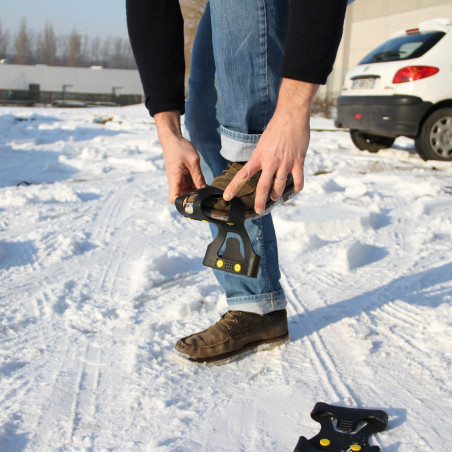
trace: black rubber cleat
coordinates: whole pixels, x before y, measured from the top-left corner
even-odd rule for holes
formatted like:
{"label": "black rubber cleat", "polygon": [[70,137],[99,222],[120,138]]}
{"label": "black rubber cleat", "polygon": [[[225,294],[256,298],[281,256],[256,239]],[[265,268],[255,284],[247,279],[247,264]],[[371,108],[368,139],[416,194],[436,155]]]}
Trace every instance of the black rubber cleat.
{"label": "black rubber cleat", "polygon": [[[179,213],[188,218],[215,224],[218,229],[218,233],[213,242],[209,244],[203,261],[203,265],[219,270],[227,272],[246,276],[256,278],[259,272],[260,260],[260,256],[255,253],[244,224],[245,220],[245,208],[243,203],[239,198],[235,197],[231,200],[228,215],[226,220],[222,220],[211,217],[205,211],[202,206],[204,200],[213,196],[218,197],[222,196],[223,191],[215,187],[209,186],[197,191],[198,195],[195,199],[189,214],[185,208],[184,203],[189,195],[185,194],[178,197],[175,202],[176,207]],[[222,253],[221,251],[225,243],[225,248]],[[242,246],[244,254],[241,252]],[[235,237],[239,236],[240,240]]]}
{"label": "black rubber cleat", "polygon": [[379,452],[381,447],[375,446],[370,446],[368,442],[369,436],[386,429],[388,421],[388,416],[386,412],[379,410],[373,410],[333,406],[320,402],[315,405],[311,415],[313,419],[321,424],[321,429],[319,433],[309,440],[302,436],[300,437],[294,452]]}

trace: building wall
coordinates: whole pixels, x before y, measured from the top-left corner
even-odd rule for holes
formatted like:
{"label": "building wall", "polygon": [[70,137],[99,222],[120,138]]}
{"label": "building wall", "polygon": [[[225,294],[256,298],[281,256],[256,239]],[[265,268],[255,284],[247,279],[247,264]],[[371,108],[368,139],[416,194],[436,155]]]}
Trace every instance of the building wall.
{"label": "building wall", "polygon": [[142,87],[137,70],[77,68],[46,66],[14,65],[2,64],[0,68],[0,90],[20,91],[29,90],[29,84],[38,85],[41,92],[56,92],[79,93],[92,93],[108,95],[142,95]]}
{"label": "building wall", "polygon": [[321,89],[320,95],[329,98],[338,97],[346,72],[358,63],[366,54],[389,38],[393,34],[400,30],[414,27],[423,21],[439,18],[448,18],[452,20],[452,0],[356,0],[348,8],[342,41],[338,53],[334,69],[328,81],[327,86]]}

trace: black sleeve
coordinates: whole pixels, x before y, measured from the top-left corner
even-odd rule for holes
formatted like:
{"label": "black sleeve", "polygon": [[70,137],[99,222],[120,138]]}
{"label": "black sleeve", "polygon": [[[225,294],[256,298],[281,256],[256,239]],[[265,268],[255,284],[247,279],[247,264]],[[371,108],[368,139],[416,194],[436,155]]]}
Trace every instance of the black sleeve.
{"label": "black sleeve", "polygon": [[[180,110],[184,114],[184,78],[185,72],[184,51],[183,20],[178,0],[126,0],[128,30],[133,51],[143,86],[146,106],[152,115],[161,111],[172,110]],[[323,85],[332,69],[342,34],[347,0],[291,0],[289,26],[280,73],[284,77]]]}
{"label": "black sleeve", "polygon": [[282,63],[281,73],[283,77],[319,84],[325,84],[328,76],[332,70],[339,44],[342,36],[343,26],[347,4],[347,0],[291,0],[290,7],[289,26]]}
{"label": "black sleeve", "polygon": [[183,20],[178,0],[126,0],[127,22],[128,30],[132,48],[139,72],[145,95],[145,103],[151,115],[168,110],[180,110],[183,115],[185,102],[184,97],[184,78],[185,72],[184,49]]}

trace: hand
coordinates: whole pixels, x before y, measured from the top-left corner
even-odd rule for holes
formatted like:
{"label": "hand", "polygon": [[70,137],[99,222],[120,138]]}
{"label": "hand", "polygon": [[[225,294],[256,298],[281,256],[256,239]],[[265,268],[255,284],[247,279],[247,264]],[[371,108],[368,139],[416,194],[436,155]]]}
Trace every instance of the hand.
{"label": "hand", "polygon": [[162,145],[169,189],[169,194],[168,199],[170,203],[174,204],[176,198],[180,195],[206,186],[206,184],[200,168],[200,161],[198,153],[190,141],[180,138],[172,141],[169,147]]}
{"label": "hand", "polygon": [[229,201],[252,176],[260,170],[262,170],[256,190],[255,211],[259,214],[263,214],[269,193],[273,201],[280,199],[286,184],[284,180],[291,172],[294,180],[294,192],[298,193],[302,190],[304,183],[304,175],[303,170],[305,158],[309,143],[310,132],[309,128],[310,108],[318,86],[294,80],[284,79],[281,87],[277,106],[274,114],[267,127],[263,133],[249,161],[236,175],[224,192],[224,200]]}
{"label": "hand", "polygon": [[154,117],[156,121],[159,138],[162,145],[163,153],[169,188],[169,194],[168,199],[170,203],[174,204],[176,198],[180,195],[206,186],[206,184],[200,166],[200,157],[191,142],[183,138],[180,127],[180,113],[172,111],[158,113]]}

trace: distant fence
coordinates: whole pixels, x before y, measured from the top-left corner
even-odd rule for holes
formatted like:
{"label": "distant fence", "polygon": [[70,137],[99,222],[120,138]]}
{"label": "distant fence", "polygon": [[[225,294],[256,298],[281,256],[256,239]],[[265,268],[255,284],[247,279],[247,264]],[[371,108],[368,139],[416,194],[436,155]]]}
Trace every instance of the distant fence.
{"label": "distant fence", "polygon": [[140,95],[126,94],[117,95],[113,94],[85,93],[54,91],[24,90],[8,90],[0,89],[0,104],[17,105],[23,105],[32,106],[37,104],[41,104],[59,106],[84,106],[99,105],[124,106],[142,103],[144,98]]}
{"label": "distant fence", "polygon": [[137,70],[107,69],[97,67],[87,68],[77,68],[46,66],[41,65],[33,66],[0,64],[0,103],[33,105],[38,104],[69,105],[96,104],[129,105],[143,102],[142,94],[143,90]]}

